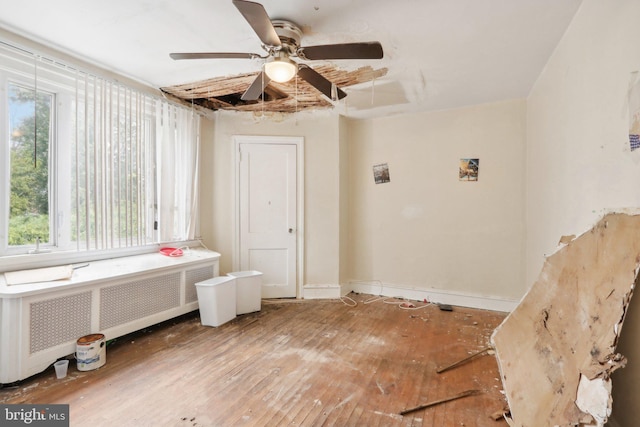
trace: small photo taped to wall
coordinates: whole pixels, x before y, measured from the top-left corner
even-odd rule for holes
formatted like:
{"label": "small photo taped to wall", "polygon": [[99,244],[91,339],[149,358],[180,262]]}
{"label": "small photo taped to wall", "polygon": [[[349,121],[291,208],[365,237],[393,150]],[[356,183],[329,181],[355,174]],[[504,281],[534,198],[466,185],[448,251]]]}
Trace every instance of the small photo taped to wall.
{"label": "small photo taped to wall", "polygon": [[378,164],[373,166],[374,180],[376,184],[386,183],[390,182],[389,168],[387,162],[382,164]]}
{"label": "small photo taped to wall", "polygon": [[479,167],[479,158],[461,158],[459,165],[459,181],[478,181]]}

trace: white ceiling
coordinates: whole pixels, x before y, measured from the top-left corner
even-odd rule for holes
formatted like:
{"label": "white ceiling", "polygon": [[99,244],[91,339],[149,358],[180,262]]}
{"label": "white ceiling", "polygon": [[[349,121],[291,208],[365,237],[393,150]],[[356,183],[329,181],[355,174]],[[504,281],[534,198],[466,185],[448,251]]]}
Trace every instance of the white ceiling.
{"label": "white ceiling", "polygon": [[[364,65],[389,68],[386,76],[374,82],[344,89],[348,96],[335,106],[338,112],[354,117],[370,117],[417,111],[447,109],[502,100],[526,97],[583,0],[261,0],[271,19],[286,19],[297,23],[303,30],[302,46],[380,40],[384,50],[384,60],[334,61],[334,65],[348,69]],[[230,0],[54,0],[0,0],[0,26],[158,88],[210,78],[259,71],[261,60],[201,60],[175,61],[169,58],[169,52],[251,52],[264,54],[258,38]]]}

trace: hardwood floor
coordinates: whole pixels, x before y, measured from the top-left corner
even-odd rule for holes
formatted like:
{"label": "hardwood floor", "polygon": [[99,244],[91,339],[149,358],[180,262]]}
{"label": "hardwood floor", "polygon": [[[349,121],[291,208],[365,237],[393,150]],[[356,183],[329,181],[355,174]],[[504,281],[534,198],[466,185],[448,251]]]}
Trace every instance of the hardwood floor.
{"label": "hardwood floor", "polygon": [[[358,303],[353,308],[337,300],[300,300],[264,301],[260,312],[243,315],[217,328],[200,326],[198,311],[110,342],[107,348],[107,363],[97,370],[80,372],[71,360],[67,378],[56,380],[53,367],[15,386],[0,389],[0,403],[64,403],[70,405],[71,426],[321,426],[368,426],[505,427],[507,422],[493,420],[489,415],[505,406],[496,360],[491,354],[479,356],[456,368],[437,375],[436,369],[463,359],[487,346],[490,334],[505,316],[501,313],[455,307],[452,312],[441,311],[435,304],[418,310],[401,309],[397,301],[374,300],[372,296],[349,294]],[[400,411],[455,395],[466,390],[480,390],[476,394],[401,416]]]}

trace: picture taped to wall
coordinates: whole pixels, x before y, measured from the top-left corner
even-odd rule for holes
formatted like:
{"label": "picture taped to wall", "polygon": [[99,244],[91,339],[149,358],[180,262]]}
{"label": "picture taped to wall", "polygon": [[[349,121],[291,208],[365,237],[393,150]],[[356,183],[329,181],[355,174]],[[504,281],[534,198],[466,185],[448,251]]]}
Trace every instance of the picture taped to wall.
{"label": "picture taped to wall", "polygon": [[630,89],[628,95],[629,121],[629,146],[631,151],[634,151],[640,147],[640,80],[638,77],[638,72],[634,72],[631,77],[630,86],[629,84]]}
{"label": "picture taped to wall", "polygon": [[378,164],[373,166],[374,180],[376,184],[386,183],[390,182],[389,168],[387,162],[382,164]]}
{"label": "picture taped to wall", "polygon": [[479,165],[479,158],[464,158],[460,159],[459,172],[459,181],[478,181]]}

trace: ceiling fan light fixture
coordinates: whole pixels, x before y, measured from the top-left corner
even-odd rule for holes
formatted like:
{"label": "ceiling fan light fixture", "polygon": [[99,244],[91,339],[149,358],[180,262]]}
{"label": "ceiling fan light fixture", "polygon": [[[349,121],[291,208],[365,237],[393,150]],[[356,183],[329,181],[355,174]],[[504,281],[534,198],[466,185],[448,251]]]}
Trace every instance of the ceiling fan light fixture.
{"label": "ceiling fan light fixture", "polygon": [[297,74],[297,64],[289,58],[282,51],[276,56],[272,57],[264,66],[264,70],[267,76],[273,81],[280,83],[285,83],[292,79]]}

